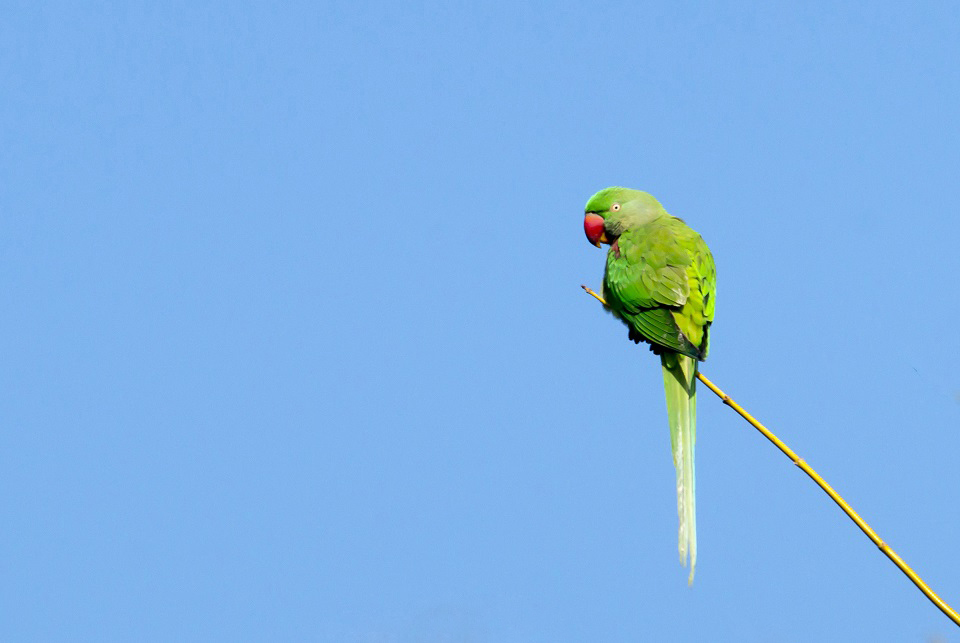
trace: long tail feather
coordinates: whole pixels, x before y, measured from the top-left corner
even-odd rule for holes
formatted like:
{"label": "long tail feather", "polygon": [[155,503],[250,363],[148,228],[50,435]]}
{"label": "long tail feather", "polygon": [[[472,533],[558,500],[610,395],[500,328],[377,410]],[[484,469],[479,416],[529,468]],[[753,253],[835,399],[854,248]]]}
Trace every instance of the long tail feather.
{"label": "long tail feather", "polygon": [[690,571],[688,583],[692,584],[694,575],[696,560],[695,472],[694,465],[694,451],[696,435],[696,383],[697,361],[693,358],[670,352],[664,352],[661,357],[674,463],[676,471],[677,496],[679,525],[679,555],[681,564],[686,565],[689,557]]}

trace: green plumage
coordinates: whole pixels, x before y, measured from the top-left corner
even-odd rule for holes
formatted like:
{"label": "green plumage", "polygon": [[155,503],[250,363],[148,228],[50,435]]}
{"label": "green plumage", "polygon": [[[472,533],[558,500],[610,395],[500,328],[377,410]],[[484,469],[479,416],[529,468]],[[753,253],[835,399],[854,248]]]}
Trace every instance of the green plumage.
{"label": "green plumage", "polygon": [[697,548],[696,538],[695,487],[695,463],[694,450],[696,439],[696,379],[697,363],[695,359],[678,353],[664,351],[661,358],[667,409],[671,436],[671,446],[676,474],[677,497],[679,524],[679,555],[681,564],[685,564],[689,556],[690,572],[688,582],[692,583],[695,569]]}
{"label": "green plumage", "polygon": [[661,359],[677,484],[679,527],[679,550],[681,562],[690,561],[690,583],[693,579],[696,556],[694,445],[696,437],[696,374],[698,361],[706,358],[709,348],[709,329],[714,316],[716,278],[713,258],[703,239],[680,219],[669,215],[655,198],[644,192],[622,188],[606,188],[592,197],[586,206],[587,218],[596,215],[603,219],[603,241],[610,243],[603,284],[604,297],[611,311],[628,326],[630,339],[647,342]]}

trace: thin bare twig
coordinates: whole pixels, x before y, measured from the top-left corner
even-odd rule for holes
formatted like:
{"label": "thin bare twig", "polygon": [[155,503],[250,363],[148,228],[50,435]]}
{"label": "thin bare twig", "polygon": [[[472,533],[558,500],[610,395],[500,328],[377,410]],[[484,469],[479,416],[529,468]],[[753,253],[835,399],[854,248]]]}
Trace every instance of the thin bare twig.
{"label": "thin bare twig", "polygon": [[[741,416],[771,442],[814,481],[844,512],[863,532],[916,586],[921,592],[958,626],[960,626],[960,615],[937,595],[896,552],[892,550],[860,516],[818,473],[775,435],[714,384],[703,373],[697,372],[697,378],[702,382],[726,404]],[[583,289],[606,306],[605,299],[583,284]]]}

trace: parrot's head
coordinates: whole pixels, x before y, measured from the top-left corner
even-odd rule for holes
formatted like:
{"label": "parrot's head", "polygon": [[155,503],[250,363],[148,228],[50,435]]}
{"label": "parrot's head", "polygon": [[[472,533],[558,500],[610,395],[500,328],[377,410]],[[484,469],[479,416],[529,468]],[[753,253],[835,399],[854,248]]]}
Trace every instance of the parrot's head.
{"label": "parrot's head", "polygon": [[603,243],[612,244],[626,230],[635,225],[642,225],[666,213],[663,207],[653,196],[645,192],[621,187],[611,187],[601,190],[588,200],[585,209],[584,229],[589,242],[598,247]]}

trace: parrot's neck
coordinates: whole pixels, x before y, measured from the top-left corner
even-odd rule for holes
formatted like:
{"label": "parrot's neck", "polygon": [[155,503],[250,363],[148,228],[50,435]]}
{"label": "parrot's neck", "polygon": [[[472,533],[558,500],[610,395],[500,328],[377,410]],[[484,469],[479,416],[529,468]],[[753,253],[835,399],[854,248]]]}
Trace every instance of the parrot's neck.
{"label": "parrot's neck", "polygon": [[610,236],[618,239],[625,232],[641,228],[654,222],[670,216],[661,209],[657,211],[645,210],[638,210],[631,212],[611,225]]}

